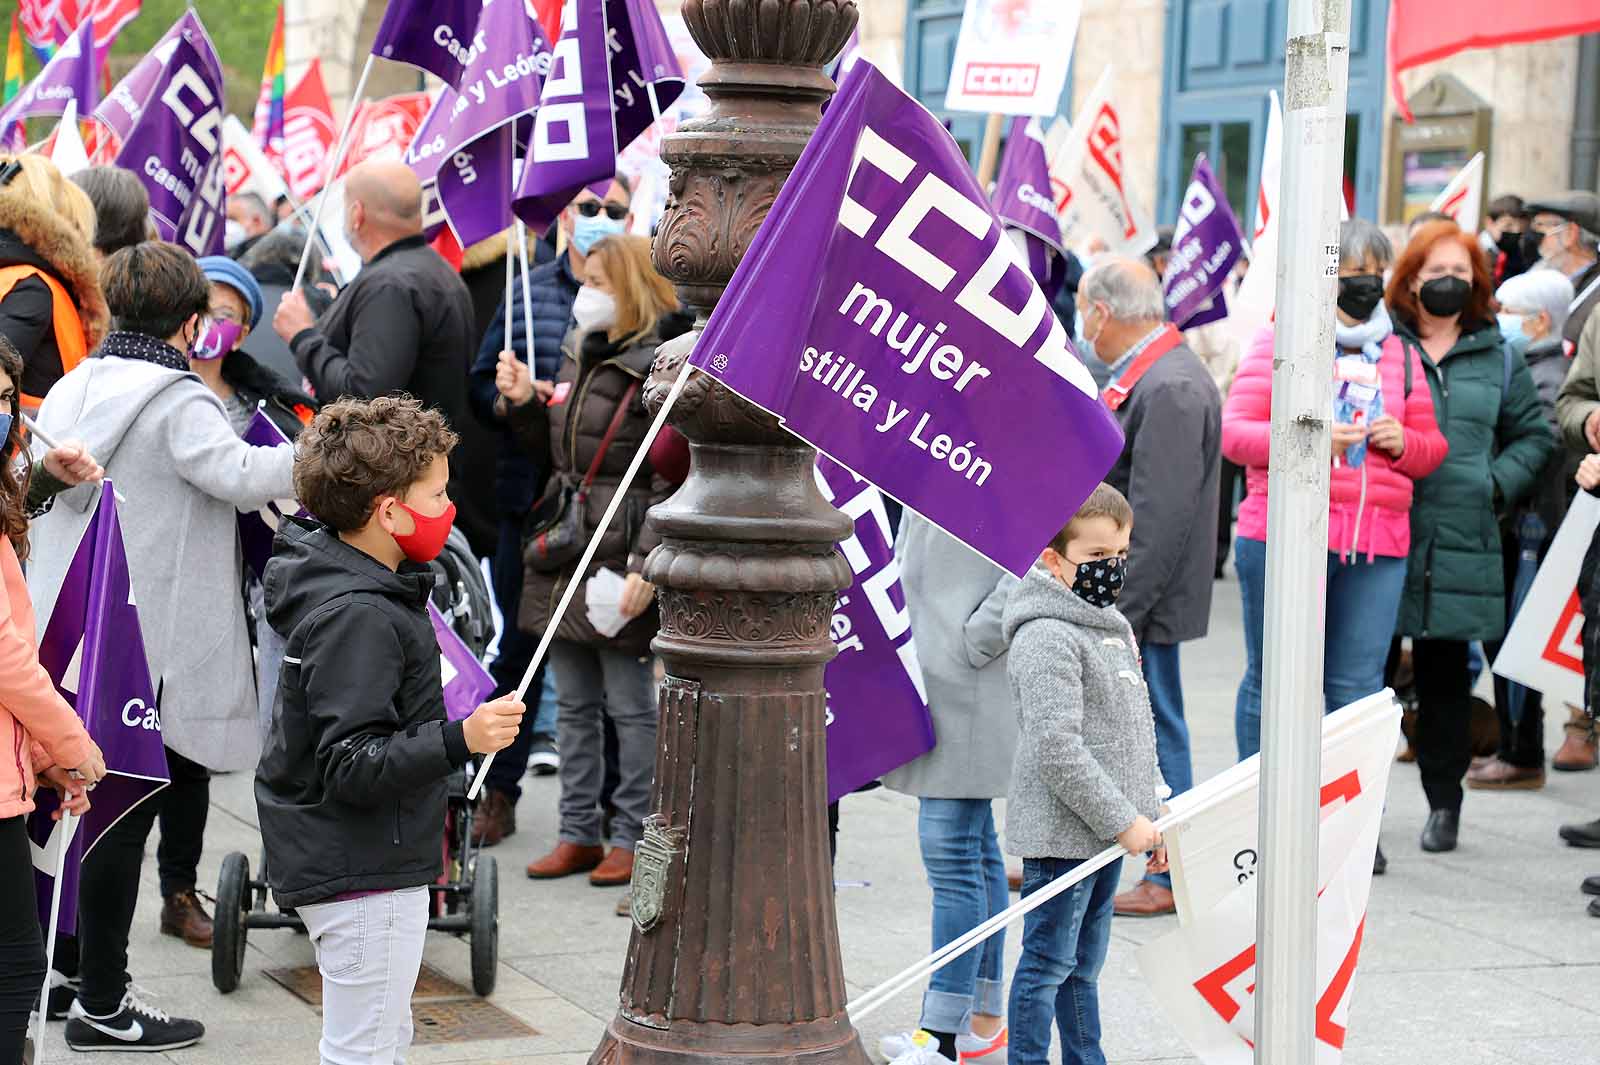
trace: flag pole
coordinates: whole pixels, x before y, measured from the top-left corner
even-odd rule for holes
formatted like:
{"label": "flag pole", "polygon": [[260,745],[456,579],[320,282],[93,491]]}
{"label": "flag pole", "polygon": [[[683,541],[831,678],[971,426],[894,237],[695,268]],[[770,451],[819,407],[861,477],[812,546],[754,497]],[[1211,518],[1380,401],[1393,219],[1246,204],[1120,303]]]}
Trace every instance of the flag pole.
{"label": "flag pole", "polygon": [[48,1013],[48,1000],[63,888],[63,883],[66,859],[76,828],[76,815],[64,810],[60,824],[61,840],[58,850],[53,882],[49,924],[46,934],[46,962],[44,979],[42,983],[37,1014],[33,1062],[37,1065],[44,1060],[44,1047],[45,1023]]}
{"label": "flag pole", "polygon": [[347,153],[354,120],[362,100],[376,57],[369,53],[355,88],[323,189],[318,196],[311,227],[290,291],[298,291],[303,281],[309,260],[311,241],[318,239],[324,210],[327,200],[327,190],[336,179]]}
{"label": "flag pole", "polygon": [[[47,448],[56,449],[63,445],[39,428],[33,418],[26,413],[22,413],[21,417],[25,426],[33,436],[37,437]],[[113,495],[116,501],[121,504],[127,504],[127,499],[113,487]]]}
{"label": "flag pole", "polygon": [[[528,238],[526,224],[519,217],[514,224],[514,233],[516,241],[516,250],[520,267],[523,315],[525,331],[525,356],[532,375],[535,364],[533,346],[532,311],[530,267],[527,248]],[[507,341],[507,348],[510,349],[510,334],[508,330]]]}
{"label": "flag pole", "polygon": [[[570,606],[602,539],[633,482],[637,476],[651,447],[684,388],[694,366],[687,357],[644,438],[640,443],[627,469],[574,569],[574,577],[568,581],[515,693],[518,701],[523,700],[539,666],[543,663],[561,622]],[[469,801],[475,800],[481,791],[495,754],[491,752],[486,757],[475,775],[467,796]]]}
{"label": "flag pole", "polygon": [[999,113],[991,113],[988,117],[984,133],[977,172],[978,185],[987,196],[989,184],[995,179],[1000,151],[1000,141],[1006,116]]}
{"label": "flag pole", "polygon": [[1259,807],[1260,873],[1258,887],[1255,1061],[1268,1065],[1316,1060],[1318,858],[1327,550],[1336,281],[1348,67],[1350,0],[1291,0],[1288,13],[1277,286],[1264,631],[1272,635],[1265,646]]}

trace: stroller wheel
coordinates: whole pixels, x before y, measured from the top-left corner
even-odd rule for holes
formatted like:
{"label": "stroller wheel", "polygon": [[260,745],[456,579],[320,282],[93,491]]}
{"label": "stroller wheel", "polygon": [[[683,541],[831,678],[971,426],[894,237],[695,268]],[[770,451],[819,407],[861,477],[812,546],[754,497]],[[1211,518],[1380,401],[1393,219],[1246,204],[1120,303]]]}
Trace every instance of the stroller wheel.
{"label": "stroller wheel", "polygon": [[212,978],[215,987],[225,995],[238,987],[242,973],[247,932],[244,916],[252,903],[248,860],[245,855],[234,851],[223,859],[216,897],[212,954]]}
{"label": "stroller wheel", "polygon": [[496,985],[498,952],[498,881],[497,864],[494,856],[484,855],[477,859],[471,888],[470,905],[470,953],[473,990],[480,996],[489,996]]}

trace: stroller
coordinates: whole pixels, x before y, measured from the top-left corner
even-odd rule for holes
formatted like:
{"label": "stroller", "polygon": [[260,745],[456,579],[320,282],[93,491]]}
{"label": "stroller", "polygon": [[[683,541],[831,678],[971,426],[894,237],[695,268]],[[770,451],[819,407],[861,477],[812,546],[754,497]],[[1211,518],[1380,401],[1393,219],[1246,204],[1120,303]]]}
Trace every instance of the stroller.
{"label": "stroller", "polygon": [[[468,798],[470,766],[452,775],[447,788],[443,875],[431,888],[429,929],[468,937],[472,985],[475,994],[487,997],[495,988],[498,953],[498,863],[471,840],[473,810]],[[242,976],[248,932],[252,929],[290,928],[304,931],[304,924],[293,911],[269,905],[265,855],[259,859],[257,878],[252,878],[248,856],[234,851],[224,857],[215,898],[212,980],[218,991],[227,994],[238,988]],[[494,630],[487,583],[460,529],[453,529],[444,551],[435,563],[434,602],[474,654],[482,657]]]}

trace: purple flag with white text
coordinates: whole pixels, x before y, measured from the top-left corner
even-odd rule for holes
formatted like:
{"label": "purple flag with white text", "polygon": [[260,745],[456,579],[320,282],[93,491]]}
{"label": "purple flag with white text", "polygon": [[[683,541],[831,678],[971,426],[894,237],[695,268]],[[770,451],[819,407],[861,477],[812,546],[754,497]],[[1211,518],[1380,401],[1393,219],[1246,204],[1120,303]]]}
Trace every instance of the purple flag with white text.
{"label": "purple flag with white text", "polygon": [[1219,319],[1213,297],[1220,294],[1231,271],[1242,255],[1244,235],[1218,182],[1204,155],[1195,160],[1191,181],[1184,196],[1163,284],[1169,320],[1184,329]]}
{"label": "purple flag with white text", "polygon": [[470,65],[490,44],[487,34],[479,25],[480,16],[487,6],[482,0],[389,0],[372,48],[373,55],[414,66],[435,74],[453,89],[460,86]]}
{"label": "purple flag with white text", "polygon": [[1052,305],[1066,279],[1065,248],[1050,183],[1044,134],[1037,118],[1020,116],[1013,118],[1005,150],[1000,163],[993,200],[996,214],[1007,227],[1015,233],[1026,258],[1029,271]]}
{"label": "purple flag with white text", "polygon": [[[69,846],[59,928],[70,935],[75,927],[77,869],[102,835],[133,808],[169,783],[156,694],[149,672],[110,480],[103,484],[97,510],[68,569],[39,646],[39,658],[62,696],[72,704],[105,757],[107,772],[91,796],[91,806]],[[54,864],[49,851],[51,838],[60,825],[49,818],[56,806],[54,792],[38,792],[38,809],[30,816],[29,831],[34,843],[35,865],[49,870],[39,881],[42,911],[47,919]]]}
{"label": "purple flag with white text", "polygon": [[221,128],[224,83],[214,75],[202,50],[186,38],[178,37],[144,107],[119,152],[115,163],[138,176],[149,194],[151,215],[161,239],[179,244],[197,256],[219,254],[223,252],[225,198]]}
{"label": "purple flag with white text", "polygon": [[[296,500],[278,500],[256,512],[239,514],[237,518],[243,559],[259,580],[263,577],[266,564],[271,559],[277,527],[285,515],[306,513]],[[255,447],[274,447],[287,445],[291,442],[278,426],[263,412],[258,410],[242,437],[245,442]]]}
{"label": "purple flag with white text", "polygon": [[[119,141],[125,141],[129,136],[167,68],[179,41],[187,41],[197,49],[214,84],[225,84],[216,50],[195,10],[190,7],[169,29],[149,52],[121,80],[94,110],[94,116],[110,128]],[[87,109],[80,108],[80,114],[87,114]]]}
{"label": "purple flag with white text", "polygon": [[93,19],[85,19],[83,25],[64,41],[35,77],[0,114],[0,139],[9,139],[13,125],[29,117],[59,115],[65,111],[68,101],[75,101],[79,115],[91,114],[98,97],[98,66],[94,44]]}
{"label": "purple flag with white text", "polygon": [[465,720],[495,688],[495,682],[478,657],[474,655],[430,598],[427,609],[440,650],[442,687],[447,718],[451,721]]}
{"label": "purple flag with white text", "polygon": [[1122,434],[1040,289],[1023,267],[956,142],[927,110],[865,62],[853,67],[778,197],[697,342],[693,363],[784,421],[787,428],[1003,567],[1022,575],[1119,457]]}
{"label": "purple flag with white text", "polygon": [[829,630],[839,652],[825,670],[828,791],[830,803],[934,748],[935,735],[926,697],[882,495],[874,487],[823,455],[817,461],[816,478],[823,495],[855,521],[854,533],[839,545],[855,576],[851,587],[838,598]]}
{"label": "purple flag with white text", "polygon": [[534,231],[544,234],[580,189],[615,175],[617,155],[654,122],[657,111],[667,109],[684,90],[684,77],[654,4],[627,0],[566,0],[562,16],[562,36],[555,46],[550,71],[543,84],[534,125],[531,163],[521,176],[513,209]]}

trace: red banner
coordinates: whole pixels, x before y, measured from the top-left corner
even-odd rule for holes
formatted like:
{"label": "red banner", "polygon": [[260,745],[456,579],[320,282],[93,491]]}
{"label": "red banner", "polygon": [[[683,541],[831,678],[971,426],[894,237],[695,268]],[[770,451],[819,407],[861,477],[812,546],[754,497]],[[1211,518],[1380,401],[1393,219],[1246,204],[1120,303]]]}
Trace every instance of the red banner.
{"label": "red banner", "polygon": [[281,162],[285,179],[293,195],[300,200],[308,199],[320,189],[328,158],[333,152],[338,132],[332,112],[332,105],[323,81],[318,60],[313,59],[305,73],[285,98],[284,142]]}

